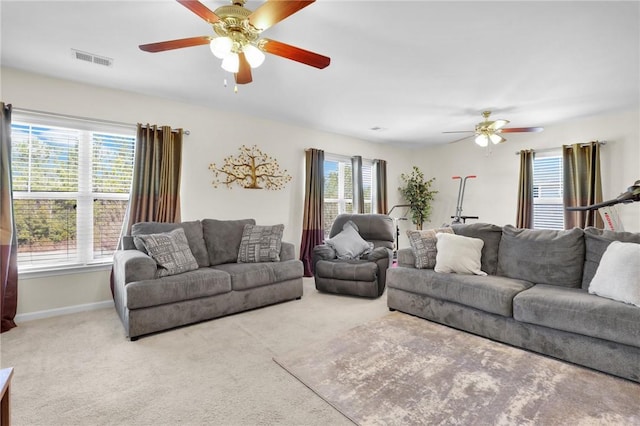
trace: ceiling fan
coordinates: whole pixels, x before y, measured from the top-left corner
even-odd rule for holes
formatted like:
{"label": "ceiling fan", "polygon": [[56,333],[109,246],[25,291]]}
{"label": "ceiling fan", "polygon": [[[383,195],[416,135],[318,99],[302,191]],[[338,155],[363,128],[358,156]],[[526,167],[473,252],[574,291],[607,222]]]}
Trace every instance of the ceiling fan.
{"label": "ceiling fan", "polygon": [[502,143],[506,141],[506,139],[500,135],[504,133],[531,132],[540,132],[544,130],[542,127],[531,127],[505,128],[504,126],[508,124],[509,120],[499,119],[493,121],[489,119],[491,112],[486,110],[482,114],[484,120],[476,125],[474,131],[448,131],[442,133],[472,133],[474,134],[448,143],[455,143],[475,136],[475,143],[485,148],[491,141],[494,144]]}
{"label": "ceiling fan", "polygon": [[141,50],[153,53],[182,48],[209,44],[212,52],[217,57],[222,59],[222,69],[234,73],[236,84],[249,84],[252,80],[251,68],[259,67],[265,59],[265,52],[321,69],[328,67],[331,58],[268,38],[260,38],[262,32],[314,2],[316,0],[268,0],[254,11],[244,8],[245,0],[232,0],[230,5],[222,6],[212,11],[197,0],[176,0],[211,25],[217,36],[200,36],[140,45]]}

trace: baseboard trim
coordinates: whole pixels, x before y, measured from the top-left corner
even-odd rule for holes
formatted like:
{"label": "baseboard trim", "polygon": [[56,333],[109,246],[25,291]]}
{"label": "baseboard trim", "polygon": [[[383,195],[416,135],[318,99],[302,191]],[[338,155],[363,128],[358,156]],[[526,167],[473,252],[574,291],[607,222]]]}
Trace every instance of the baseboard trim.
{"label": "baseboard trim", "polygon": [[60,308],[39,311],[21,314],[16,315],[15,320],[18,323],[53,317],[87,311],[108,308],[112,308],[114,304],[113,300],[108,300],[99,302],[77,305]]}

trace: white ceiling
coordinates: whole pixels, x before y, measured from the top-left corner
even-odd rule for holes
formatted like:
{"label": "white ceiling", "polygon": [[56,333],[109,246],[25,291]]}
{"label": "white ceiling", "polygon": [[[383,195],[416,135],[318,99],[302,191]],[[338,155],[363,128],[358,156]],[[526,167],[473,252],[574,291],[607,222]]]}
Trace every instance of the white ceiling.
{"label": "white ceiling", "polygon": [[[233,77],[222,70],[206,45],[158,53],[141,52],[137,45],[166,40],[213,34],[211,26],[176,1],[1,1],[1,65],[62,78],[239,112],[372,141],[407,145],[447,143],[460,137],[442,131],[473,129],[484,109],[494,110],[493,118],[510,119],[510,127],[544,126],[585,116],[638,107],[640,103],[640,1],[565,2],[405,1],[342,1],[320,0],[264,32],[264,36],[332,57],[330,66],[323,71],[269,54],[264,64],[253,72],[253,82],[233,93],[233,84],[223,87],[225,77],[232,83]],[[73,59],[71,48],[114,59],[113,67],[105,67]],[[212,11],[228,2],[203,0]],[[250,0],[245,6],[254,11],[262,2]],[[518,138],[519,134],[508,134],[507,139]]]}

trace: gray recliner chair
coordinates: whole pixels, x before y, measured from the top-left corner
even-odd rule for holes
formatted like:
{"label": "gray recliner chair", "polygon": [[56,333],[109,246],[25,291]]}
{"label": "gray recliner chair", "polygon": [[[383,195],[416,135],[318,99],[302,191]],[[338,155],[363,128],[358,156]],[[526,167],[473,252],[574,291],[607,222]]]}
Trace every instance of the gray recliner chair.
{"label": "gray recliner chair", "polygon": [[393,221],[389,216],[381,214],[341,214],[335,219],[328,238],[332,239],[342,232],[346,223],[350,221],[356,225],[359,235],[366,241],[374,245],[370,251],[354,259],[339,259],[336,250],[327,243],[314,247],[313,256],[315,287],[318,291],[374,298],[381,296],[385,288],[387,270],[392,262],[392,252],[394,241]]}

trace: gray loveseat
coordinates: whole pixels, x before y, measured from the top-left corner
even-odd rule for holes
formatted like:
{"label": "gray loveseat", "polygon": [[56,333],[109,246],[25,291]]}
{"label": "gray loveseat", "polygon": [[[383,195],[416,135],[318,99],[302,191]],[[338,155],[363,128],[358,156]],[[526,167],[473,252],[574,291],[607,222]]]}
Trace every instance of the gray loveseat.
{"label": "gray loveseat", "polygon": [[[238,254],[245,225],[255,225],[254,219],[238,220],[223,220],[206,219],[176,224],[148,222],[133,224],[132,235],[124,241],[124,250],[117,251],[114,256],[114,302],[128,337],[134,340],[139,336],[172,328],[302,297],[303,293],[302,279],[303,273],[302,262],[295,259],[295,249],[292,243],[282,242],[278,261],[246,263],[238,263]],[[173,275],[158,278],[158,263],[134,245],[135,236],[164,233],[178,229],[183,229],[191,252],[197,263],[197,269]]]}
{"label": "gray loveseat", "polygon": [[413,249],[400,249],[398,256],[399,266],[387,271],[388,307],[472,333],[635,381],[640,383],[640,307],[588,293],[589,285],[608,246],[613,241],[640,243],[640,234],[605,231],[592,228],[563,231],[533,230],[520,230],[507,225],[503,228],[487,224],[470,224],[453,226],[455,234],[483,239],[481,264],[486,276],[436,272],[432,269],[416,269]]}

